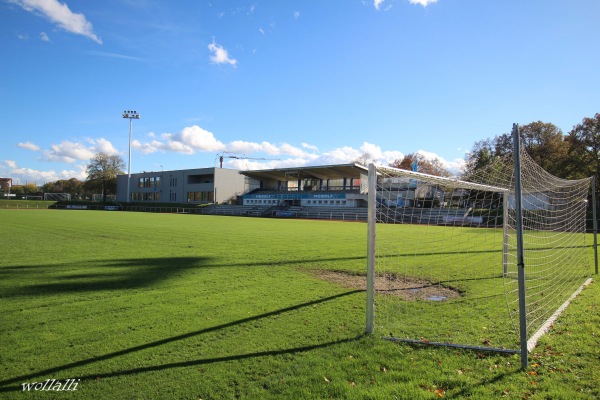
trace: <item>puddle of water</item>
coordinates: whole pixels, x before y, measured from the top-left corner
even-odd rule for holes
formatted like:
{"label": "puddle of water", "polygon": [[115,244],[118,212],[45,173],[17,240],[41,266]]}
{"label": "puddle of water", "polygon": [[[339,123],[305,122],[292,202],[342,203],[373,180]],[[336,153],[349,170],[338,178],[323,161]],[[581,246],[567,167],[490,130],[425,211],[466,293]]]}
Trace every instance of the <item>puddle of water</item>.
{"label": "puddle of water", "polygon": [[445,296],[434,295],[426,298],[428,299],[426,300],[435,301],[443,301],[447,299],[447,297]]}

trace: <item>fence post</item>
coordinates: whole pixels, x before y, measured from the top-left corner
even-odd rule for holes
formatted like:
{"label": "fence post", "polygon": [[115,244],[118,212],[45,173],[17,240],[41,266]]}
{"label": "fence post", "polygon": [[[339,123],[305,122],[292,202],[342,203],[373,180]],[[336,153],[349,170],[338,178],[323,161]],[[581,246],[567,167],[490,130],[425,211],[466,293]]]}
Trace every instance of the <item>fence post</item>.
{"label": "fence post", "polygon": [[371,163],[369,166],[368,175],[368,230],[367,253],[367,289],[366,320],[366,334],[372,334],[374,327],[374,294],[375,250],[376,211],[376,185],[377,175],[375,165]]}
{"label": "fence post", "polygon": [[508,232],[509,224],[508,219],[509,215],[508,210],[509,204],[508,199],[509,193],[504,191],[503,196],[503,276],[506,277],[508,276]]}
{"label": "fence post", "polygon": [[526,304],[525,270],[524,257],[523,232],[522,197],[521,166],[521,152],[519,128],[518,124],[513,124],[513,129],[512,133],[513,139],[514,163],[514,175],[515,189],[514,193],[515,199],[516,223],[517,257],[519,309],[520,342],[521,362],[522,369],[525,369],[528,365],[527,327]]}
{"label": "fence post", "polygon": [[596,186],[595,182],[596,180],[596,176],[593,176],[592,179],[592,207],[593,229],[593,240],[594,244],[593,245],[594,256],[595,268],[595,274],[598,275],[598,262],[597,241],[597,225],[596,202],[596,196],[595,194],[596,190]]}

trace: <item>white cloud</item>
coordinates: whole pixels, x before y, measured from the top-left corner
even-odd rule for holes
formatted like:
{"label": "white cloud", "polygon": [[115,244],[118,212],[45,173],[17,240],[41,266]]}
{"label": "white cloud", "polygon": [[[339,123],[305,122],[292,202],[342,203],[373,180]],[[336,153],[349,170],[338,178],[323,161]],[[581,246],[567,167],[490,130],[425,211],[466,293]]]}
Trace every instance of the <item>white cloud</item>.
{"label": "white cloud", "polygon": [[42,151],[47,161],[72,163],[77,161],[88,160],[94,156],[94,152],[80,143],[65,141],[57,145],[51,145],[50,149]]}
{"label": "white cloud", "polygon": [[164,149],[164,144],[156,140],[154,140],[148,143],[142,143],[137,140],[133,140],[132,143],[132,148],[133,148],[139,151],[144,154],[151,154],[163,149]]}
{"label": "white cloud", "polygon": [[381,6],[381,4],[385,1],[383,0],[374,0],[374,3],[373,3],[376,10],[379,10]]}
{"label": "white cloud", "polygon": [[213,133],[205,130],[197,125],[192,125],[194,126],[184,128],[182,131],[177,134],[163,134],[162,138],[167,140],[166,149],[188,154],[192,154],[197,150],[201,151],[216,152],[225,150],[225,145],[214,137]]}
{"label": "white cloud", "polygon": [[48,36],[45,32],[41,32],[40,34],[40,38],[41,40],[46,42],[50,42],[50,40]]}
{"label": "white cloud", "polygon": [[[426,7],[430,4],[435,3],[438,1],[436,0],[410,0],[408,1],[412,4],[418,4],[424,6],[422,7]],[[379,1],[377,0],[376,0],[374,1]]]}
{"label": "white cloud", "polygon": [[[164,152],[174,152],[191,155],[201,152],[226,153],[236,157],[225,157],[224,163],[228,168],[249,169],[259,169],[282,168],[298,166],[342,164],[352,163],[366,156],[368,160],[380,165],[388,165],[405,156],[403,152],[395,150],[384,150],[376,144],[365,142],[358,148],[347,146],[338,147],[328,151],[321,152],[317,146],[305,143],[297,146],[288,143],[274,144],[266,141],[260,142],[253,142],[241,140],[235,140],[228,143],[224,143],[217,139],[214,134],[196,125],[184,128],[179,134],[163,133],[160,138],[144,143],[137,140],[132,141],[132,147],[143,154],[151,154],[159,151]],[[447,161],[434,153],[421,150],[417,151],[427,159],[439,159],[442,164],[453,173],[459,172],[464,164],[464,160]],[[154,138],[156,134],[149,134],[148,137]]]}
{"label": "white cloud", "polygon": [[168,142],[168,143],[164,145],[163,149],[180,153],[185,154],[194,154],[194,149],[190,146],[180,142]]}
{"label": "white cloud", "polygon": [[299,148],[286,143],[283,143],[280,147],[280,149],[282,153],[291,155],[297,157],[306,157],[307,153],[301,149]]}
{"label": "white cloud", "polygon": [[[260,142],[253,142],[241,140],[235,140],[226,144],[218,140],[213,133],[202,128],[197,125],[182,128],[182,131],[176,134],[166,133],[162,134],[159,141],[155,139],[145,143],[135,140],[131,143],[133,148],[145,154],[150,154],[159,151],[169,152],[169,151],[187,154],[194,154],[197,152],[221,152],[234,153],[240,155],[249,155],[259,153],[264,153],[271,156],[278,155],[289,155],[295,157],[306,157],[310,154],[306,150],[314,151],[318,151],[318,148],[304,143],[301,148],[287,143],[283,143],[278,145],[266,141]],[[154,138],[156,135],[152,133],[149,137]]]}
{"label": "white cloud", "polygon": [[109,155],[118,155],[120,152],[113,146],[111,142],[103,138],[98,139],[89,139],[88,141],[94,146],[90,149],[96,153],[105,153]]}
{"label": "white cloud", "polygon": [[400,159],[404,157],[403,153],[396,151],[382,151],[380,147],[370,143],[364,142],[360,149],[362,154],[368,154],[371,160],[378,164],[382,164],[387,165],[400,158]]}
{"label": "white cloud", "polygon": [[22,142],[17,144],[17,147],[33,151],[39,151],[40,149],[40,147],[30,142]]}
{"label": "white cloud", "polygon": [[28,35],[22,34],[18,34],[17,37],[20,40],[24,40],[24,41],[28,39]]}
{"label": "white cloud", "polygon": [[119,154],[119,150],[115,149],[111,142],[103,138],[98,139],[86,139],[90,146],[87,146],[79,142],[64,141],[59,144],[52,144],[49,149],[41,151],[46,161],[73,163],[77,161],[88,161],[97,153],[103,152],[111,155],[115,155]]}
{"label": "white cloud", "polygon": [[347,146],[343,146],[321,154],[318,158],[313,160],[313,164],[311,165],[328,164],[349,163],[358,159],[362,155],[360,151],[351,147]]}
{"label": "white cloud", "polygon": [[87,51],[87,54],[103,57],[120,59],[136,61],[144,61],[144,59],[127,55],[122,54],[105,52],[99,51]]}
{"label": "white cloud", "polygon": [[294,19],[298,19],[300,16],[300,11],[294,11],[293,15],[294,17]]}
{"label": "white cloud", "polygon": [[42,185],[43,183],[56,181],[62,179],[66,179],[75,178],[82,181],[87,178],[85,165],[76,165],[72,168],[74,169],[58,171],[51,170],[45,171],[28,168],[20,167],[13,160],[4,160],[3,163],[11,169],[7,172],[13,180],[13,184],[25,184],[26,182],[33,183],[37,183],[37,185]]}
{"label": "white cloud", "polygon": [[309,144],[305,143],[301,143],[302,148],[304,148],[311,151],[318,152],[319,150],[320,149],[316,146]]}
{"label": "white cloud", "polygon": [[102,44],[102,40],[94,33],[92,24],[86,18],[83,14],[77,13],[73,13],[66,4],[64,4],[57,0],[12,0],[17,4],[27,11],[34,12],[40,14],[66,31],[72,33],[84,36],[94,41],[99,44]]}
{"label": "white cloud", "polygon": [[432,161],[436,159],[448,170],[454,175],[458,174],[460,172],[464,169],[466,163],[464,159],[460,159],[458,158],[452,161],[448,161],[441,157],[435,153],[430,152],[423,150],[419,150],[415,153],[422,155],[427,161]]}
{"label": "white cloud", "polygon": [[282,150],[275,145],[268,142],[264,141],[260,143],[243,141],[233,141],[226,145],[226,151],[234,153],[248,153],[263,152],[272,155],[277,155],[282,153]]}
{"label": "white cloud", "polygon": [[229,57],[228,51],[221,46],[216,44],[213,38],[213,42],[208,45],[208,48],[212,54],[210,57],[211,62],[217,64],[229,64],[235,67],[237,64],[237,60]]}

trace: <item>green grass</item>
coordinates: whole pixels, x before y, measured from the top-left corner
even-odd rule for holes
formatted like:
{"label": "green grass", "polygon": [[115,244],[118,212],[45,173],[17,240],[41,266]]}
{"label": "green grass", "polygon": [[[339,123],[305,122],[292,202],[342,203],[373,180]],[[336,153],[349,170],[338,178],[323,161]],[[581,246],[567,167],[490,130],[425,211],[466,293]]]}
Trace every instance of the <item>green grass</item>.
{"label": "green grass", "polygon": [[[595,282],[582,292],[530,356],[530,369],[521,371],[519,357],[444,348],[414,347],[364,336],[365,293],[326,282],[307,272],[313,269],[347,270],[356,274],[365,271],[366,223],[356,223],[185,215],[57,210],[0,210],[0,242],[2,246],[0,274],[0,398],[156,399],[301,398],[380,399],[487,398],[600,398],[600,377],[597,366],[600,355],[598,302],[600,290]],[[80,378],[77,392],[22,392],[21,383]]]}

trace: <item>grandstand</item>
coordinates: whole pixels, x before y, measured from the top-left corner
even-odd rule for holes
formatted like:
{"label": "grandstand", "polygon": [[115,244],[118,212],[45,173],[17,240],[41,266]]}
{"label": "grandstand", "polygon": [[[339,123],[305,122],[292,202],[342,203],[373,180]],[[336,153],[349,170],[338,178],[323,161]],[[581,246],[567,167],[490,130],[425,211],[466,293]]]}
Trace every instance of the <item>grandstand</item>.
{"label": "grandstand", "polygon": [[[218,168],[173,171],[147,172],[131,175],[132,199],[136,204],[123,208],[130,211],[178,212],[213,215],[343,220],[348,221],[367,221],[367,168],[359,164],[347,164],[241,171]],[[436,185],[422,185],[417,188],[409,179],[395,179],[386,187],[395,189],[393,199],[389,194],[393,191],[378,192],[377,198],[382,210],[382,218],[388,221],[424,224],[440,224],[469,223],[477,226],[478,217],[469,216],[469,209],[483,206],[469,199],[469,191],[446,192]],[[120,175],[118,181],[117,200],[124,202],[127,175]],[[182,198],[188,206],[182,207]],[[170,207],[167,203],[174,203],[174,208]],[[409,213],[408,209],[419,210]]]}
{"label": "grandstand", "polygon": [[[211,168],[131,174],[132,205],[125,205],[126,175],[118,176],[117,199],[125,211],[176,212],[215,215],[342,220],[347,221],[367,221],[367,168],[359,164],[346,164],[242,171],[220,168]],[[485,199],[473,198],[469,190],[446,190],[438,184],[416,186],[410,179],[396,178],[386,181],[386,190],[377,192],[377,201],[380,207],[382,220],[392,222],[447,225],[452,224],[478,225],[483,218],[472,214],[473,209],[498,207],[492,203],[483,205],[482,201],[497,202],[497,198]]]}
{"label": "grandstand", "polygon": [[253,183],[248,193],[243,195],[243,205],[263,205],[291,207],[292,206],[309,208],[316,207],[358,208],[367,206],[366,187],[368,169],[361,165],[355,163],[349,164],[293,168],[245,171],[239,172],[248,178]]}

